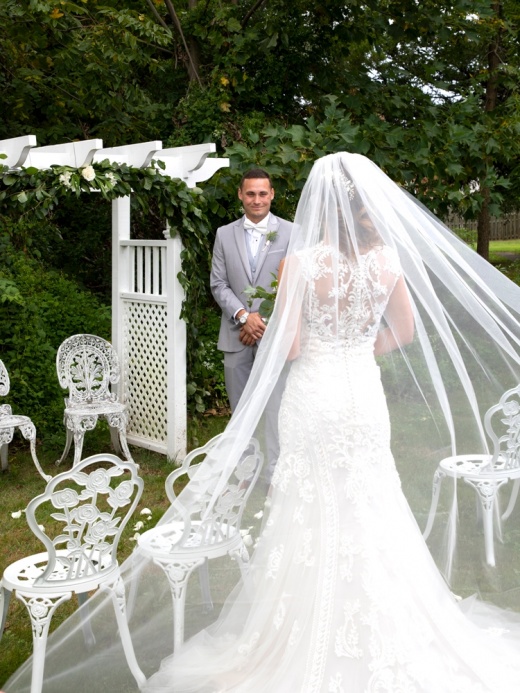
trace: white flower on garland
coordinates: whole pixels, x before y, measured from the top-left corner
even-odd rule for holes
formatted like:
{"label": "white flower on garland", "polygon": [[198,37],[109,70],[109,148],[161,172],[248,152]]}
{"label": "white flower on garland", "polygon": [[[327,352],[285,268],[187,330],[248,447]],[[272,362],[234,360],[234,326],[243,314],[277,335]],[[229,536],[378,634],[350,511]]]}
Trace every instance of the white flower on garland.
{"label": "white flower on garland", "polygon": [[84,179],[89,182],[95,179],[96,175],[94,168],[90,165],[89,165],[81,169],[81,174]]}
{"label": "white flower on garland", "polygon": [[114,187],[117,181],[116,177],[115,177],[114,173],[110,172],[109,171],[106,175],[106,178],[109,183],[111,187]]}
{"label": "white flower on garland", "polygon": [[65,187],[70,188],[68,189],[72,188],[71,181],[72,172],[70,171],[66,171],[61,174],[60,173],[59,179],[60,183]]}

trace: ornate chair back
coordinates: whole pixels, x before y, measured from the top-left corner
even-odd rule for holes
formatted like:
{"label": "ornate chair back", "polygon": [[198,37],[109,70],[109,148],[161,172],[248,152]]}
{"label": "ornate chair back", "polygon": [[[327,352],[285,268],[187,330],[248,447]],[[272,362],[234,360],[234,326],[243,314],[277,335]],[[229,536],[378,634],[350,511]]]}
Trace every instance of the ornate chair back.
{"label": "ornate chair back", "polygon": [[69,390],[69,404],[87,404],[116,401],[116,394],[110,391],[110,385],[117,383],[120,378],[120,367],[116,351],[109,342],[97,336],[89,334],[78,334],[67,339],[59,346],[56,363],[58,377],[61,387]]}
{"label": "ornate chair back", "polygon": [[0,396],[5,396],[9,393],[10,387],[10,382],[8,373],[3,361],[0,360]]}
{"label": "ornate chair back", "polygon": [[34,583],[39,586],[64,587],[91,578],[96,584],[118,567],[116,552],[121,534],[136,507],[143,490],[143,481],[137,474],[137,466],[133,463],[123,461],[111,454],[99,454],[87,458],[71,469],[56,476],[48,483],[45,492],[32,500],[26,510],[27,521],[32,531],[43,543],[48,553],[47,567]]}
{"label": "ornate chair back", "polygon": [[[191,480],[190,489],[190,498],[186,498],[183,506],[188,509],[183,517],[184,525],[183,535],[177,546],[193,546],[214,545],[228,540],[239,535],[242,517],[247,500],[253,489],[262,468],[263,456],[258,441],[252,438],[233,472],[220,492],[210,511],[208,511],[214,493],[207,489],[214,489],[220,477],[220,470],[212,470],[210,465],[205,465],[203,474],[201,467],[202,462],[193,462],[211,455],[211,450],[222,436],[218,435],[212,439],[204,446],[196,449],[187,455],[181,467],[173,471],[166,480],[166,491],[171,503],[175,500],[174,484],[185,475]],[[201,480],[204,492],[200,491],[196,480]],[[207,483],[213,476],[215,484]]]}
{"label": "ornate chair back", "polygon": [[504,393],[497,404],[491,407],[487,412],[484,419],[485,429],[493,444],[493,453],[490,465],[496,471],[514,470],[520,468],[520,384]]}

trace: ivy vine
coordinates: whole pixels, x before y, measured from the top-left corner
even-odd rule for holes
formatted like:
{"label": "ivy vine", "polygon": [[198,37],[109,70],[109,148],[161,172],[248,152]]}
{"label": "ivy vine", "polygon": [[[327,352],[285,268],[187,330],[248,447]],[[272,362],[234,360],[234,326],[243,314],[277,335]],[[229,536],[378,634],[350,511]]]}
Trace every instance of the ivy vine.
{"label": "ivy vine", "polygon": [[202,379],[196,376],[203,372],[204,348],[198,341],[199,328],[204,319],[208,288],[208,270],[211,260],[210,226],[207,216],[207,201],[201,188],[188,188],[183,181],[169,177],[163,172],[164,163],[153,160],[148,168],[139,168],[113,163],[109,159],[79,168],[55,165],[43,170],[31,167],[13,171],[0,164],[0,203],[2,214],[15,218],[43,219],[51,214],[66,196],[74,195],[78,197],[94,193],[99,194],[107,201],[130,195],[145,214],[153,204],[168,225],[172,236],[180,236],[183,242],[182,267],[179,280],[186,293],[181,315],[186,320],[188,331],[188,345],[187,354],[189,409],[193,412],[203,412],[210,396]]}

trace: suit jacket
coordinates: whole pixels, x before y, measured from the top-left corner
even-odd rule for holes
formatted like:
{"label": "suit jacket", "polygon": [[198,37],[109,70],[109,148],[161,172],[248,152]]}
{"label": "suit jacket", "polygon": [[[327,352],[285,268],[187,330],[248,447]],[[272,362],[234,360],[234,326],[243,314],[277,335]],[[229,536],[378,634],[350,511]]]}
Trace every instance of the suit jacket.
{"label": "suit jacket", "polygon": [[280,262],[286,254],[291,232],[292,224],[271,214],[268,223],[268,232],[276,232],[278,236],[266,247],[265,235],[261,240],[258,252],[255,276],[253,280],[246,244],[246,233],[244,227],[244,217],[218,229],[214,246],[210,282],[211,292],[222,310],[222,316],[218,344],[218,348],[223,351],[234,352],[246,348],[239,340],[240,325],[236,324],[233,316],[240,308],[256,312],[262,299],[255,299],[251,308],[249,308],[244,290],[247,286],[261,286],[268,289],[273,279],[273,274],[277,276]]}

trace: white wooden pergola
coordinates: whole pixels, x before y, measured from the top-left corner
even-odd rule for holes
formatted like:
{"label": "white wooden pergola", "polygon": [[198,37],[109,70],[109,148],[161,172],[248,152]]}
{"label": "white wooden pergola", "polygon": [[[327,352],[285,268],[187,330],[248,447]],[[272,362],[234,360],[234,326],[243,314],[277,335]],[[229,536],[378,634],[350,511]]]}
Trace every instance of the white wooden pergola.
{"label": "white wooden pergola", "polygon": [[[128,404],[130,418],[127,434],[130,443],[166,454],[171,459],[181,459],[186,453],[186,326],[180,315],[184,292],[177,278],[180,271],[182,246],[180,238],[171,238],[167,228],[163,239],[144,241],[130,238],[130,197],[123,197],[112,201],[112,342],[117,351],[122,367],[119,397]],[[220,168],[229,166],[229,159],[207,157],[217,149],[213,143],[164,149],[160,140],[103,149],[103,141],[99,139],[37,147],[36,136],[29,135],[0,141],[0,152],[8,156],[0,162],[14,171],[26,166],[44,170],[54,165],[79,168],[108,159],[111,163],[126,164],[133,167],[147,168],[152,160],[164,162],[163,173],[173,178],[181,178],[190,187],[207,180]]]}

